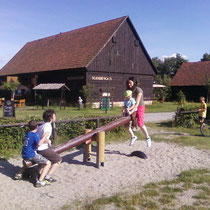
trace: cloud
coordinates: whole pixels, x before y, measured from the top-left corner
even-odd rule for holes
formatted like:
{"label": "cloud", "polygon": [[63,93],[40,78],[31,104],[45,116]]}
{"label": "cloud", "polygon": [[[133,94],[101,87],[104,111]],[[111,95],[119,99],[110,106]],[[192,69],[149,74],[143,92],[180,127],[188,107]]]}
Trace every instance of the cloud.
{"label": "cloud", "polygon": [[[160,59],[162,61],[163,61],[168,58],[176,58],[177,57],[177,53],[173,53],[173,54],[168,56],[166,55],[161,56]],[[181,57],[185,59],[187,59],[187,56],[186,55],[182,55],[180,54]]]}

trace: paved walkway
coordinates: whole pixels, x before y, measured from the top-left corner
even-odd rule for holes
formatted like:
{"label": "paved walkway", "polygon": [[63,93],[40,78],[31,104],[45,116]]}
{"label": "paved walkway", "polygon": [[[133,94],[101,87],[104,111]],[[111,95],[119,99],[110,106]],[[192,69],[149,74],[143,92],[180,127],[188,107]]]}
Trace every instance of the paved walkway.
{"label": "paved walkway", "polygon": [[163,121],[172,120],[172,119],[175,114],[175,112],[164,112],[160,113],[145,113],[144,120],[146,122],[150,122]]}

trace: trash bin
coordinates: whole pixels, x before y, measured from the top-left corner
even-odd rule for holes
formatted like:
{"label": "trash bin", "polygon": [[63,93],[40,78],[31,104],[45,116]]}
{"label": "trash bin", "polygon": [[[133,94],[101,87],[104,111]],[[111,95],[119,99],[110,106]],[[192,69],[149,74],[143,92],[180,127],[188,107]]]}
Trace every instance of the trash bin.
{"label": "trash bin", "polygon": [[103,99],[102,97],[101,106],[101,110],[110,110],[110,98],[106,97],[104,97]]}

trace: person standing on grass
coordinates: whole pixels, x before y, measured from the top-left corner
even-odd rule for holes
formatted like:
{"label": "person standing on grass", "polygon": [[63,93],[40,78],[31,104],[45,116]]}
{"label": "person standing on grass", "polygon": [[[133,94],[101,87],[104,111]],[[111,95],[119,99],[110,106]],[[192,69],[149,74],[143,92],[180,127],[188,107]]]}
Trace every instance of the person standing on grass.
{"label": "person standing on grass", "polygon": [[204,123],[205,117],[206,119],[207,110],[207,106],[205,102],[205,98],[204,97],[200,97],[200,99],[199,99],[201,104],[199,109],[198,110],[199,121],[201,126],[206,125]]}
{"label": "person standing on grass", "polygon": [[79,95],[78,100],[78,108],[81,109],[83,108],[83,100]]}
{"label": "person standing on grass", "polygon": [[147,129],[144,123],[144,118],[145,106],[143,96],[143,90],[141,88],[137,87],[137,82],[134,77],[130,77],[127,81],[127,89],[131,90],[136,101],[136,103],[133,109],[137,109],[137,124],[140,128],[146,139],[147,145],[147,147],[151,147],[151,138],[148,133]]}
{"label": "person standing on grass", "polygon": [[45,176],[45,180],[46,180],[50,182],[54,182],[57,181],[50,176],[54,173],[54,172],[61,162],[62,160],[59,154],[54,151],[51,146],[51,142],[50,137],[52,133],[52,127],[51,123],[55,122],[56,118],[56,114],[55,114],[54,110],[48,109],[50,110],[46,110],[43,114],[43,118],[44,122],[41,126],[38,127],[37,133],[38,133],[40,138],[44,138],[42,137],[45,136],[45,140],[43,144],[42,144],[38,147],[37,152],[46,158],[51,161],[51,167],[48,172],[49,173]]}
{"label": "person standing on grass", "polygon": [[[35,186],[36,187],[40,187],[45,186],[49,184],[45,179],[44,181],[45,176],[49,170],[51,165],[50,161],[45,158],[41,155],[36,152],[37,147],[42,144],[45,140],[45,138],[41,139],[41,141],[37,133],[37,131],[38,125],[36,121],[33,120],[28,123],[29,130],[26,134],[24,138],[23,146],[22,151],[22,157],[24,160],[28,160],[34,163],[40,164],[39,165],[39,169],[38,169],[40,173],[39,179],[36,181]],[[22,179],[22,175],[25,170],[25,167],[22,167],[18,173],[16,174],[14,178],[17,180],[18,180]]]}
{"label": "person standing on grass", "polygon": [[136,113],[137,109],[135,110],[133,109],[136,103],[135,99],[132,96],[132,91],[130,90],[126,90],[124,96],[125,96],[124,103],[124,107],[122,111],[124,117],[125,116],[129,116],[130,114],[131,118],[131,121],[125,125],[126,130],[129,132],[131,138],[130,142],[130,146],[134,143],[137,138],[137,136],[135,136],[133,132],[133,128],[137,127],[136,126]]}

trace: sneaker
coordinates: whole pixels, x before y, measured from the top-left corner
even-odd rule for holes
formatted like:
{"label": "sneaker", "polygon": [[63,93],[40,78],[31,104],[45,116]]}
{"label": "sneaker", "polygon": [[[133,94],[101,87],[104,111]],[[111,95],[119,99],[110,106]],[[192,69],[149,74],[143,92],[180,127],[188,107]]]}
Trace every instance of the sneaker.
{"label": "sneaker", "polygon": [[136,140],[137,140],[137,136],[135,136],[131,138],[129,146],[133,145]]}
{"label": "sneaker", "polygon": [[41,181],[38,180],[35,185],[35,187],[41,187],[46,186],[50,184],[49,182],[45,180]]}
{"label": "sneaker", "polygon": [[14,179],[17,180],[22,180],[22,174],[18,173],[16,175],[15,173]]}
{"label": "sneaker", "polygon": [[146,139],[147,145],[148,148],[151,147],[151,137],[149,137]]}
{"label": "sneaker", "polygon": [[56,182],[56,180],[51,177],[45,177],[45,181],[52,183]]}

